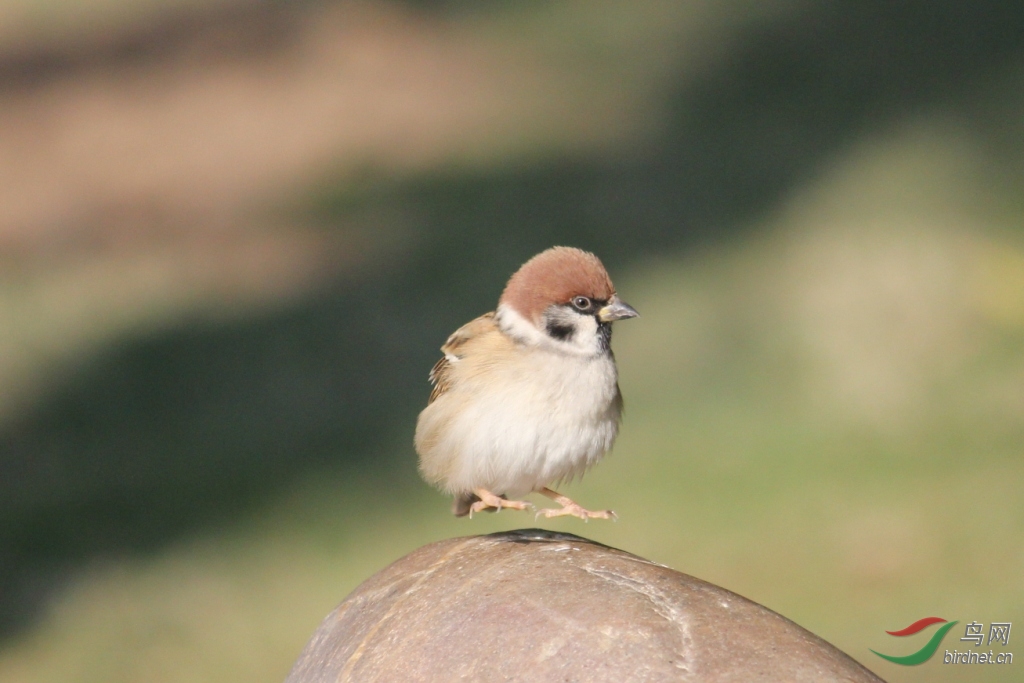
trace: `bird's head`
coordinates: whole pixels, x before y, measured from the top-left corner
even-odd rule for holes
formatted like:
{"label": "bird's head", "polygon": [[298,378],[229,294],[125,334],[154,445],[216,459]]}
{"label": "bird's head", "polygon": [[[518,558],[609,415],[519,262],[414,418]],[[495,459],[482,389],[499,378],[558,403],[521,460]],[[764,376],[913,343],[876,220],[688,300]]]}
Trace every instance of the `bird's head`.
{"label": "bird's head", "polygon": [[619,299],[608,274],[600,260],[591,253],[569,247],[554,247],[535,256],[524,264],[510,279],[499,301],[498,321],[505,332],[525,343],[541,345],[581,355],[609,353],[612,321],[638,316],[637,311]]}

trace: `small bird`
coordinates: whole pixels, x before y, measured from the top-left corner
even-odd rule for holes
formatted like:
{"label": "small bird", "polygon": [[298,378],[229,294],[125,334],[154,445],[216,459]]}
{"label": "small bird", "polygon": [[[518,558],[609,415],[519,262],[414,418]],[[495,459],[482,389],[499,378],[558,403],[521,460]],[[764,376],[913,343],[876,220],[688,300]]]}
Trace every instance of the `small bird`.
{"label": "small bird", "polygon": [[505,508],[522,510],[533,505],[516,499],[534,491],[552,499],[563,507],[541,509],[538,514],[550,518],[569,514],[583,519],[616,517],[611,510],[590,511],[548,487],[581,475],[610,450],[617,435],[623,404],[611,347],[611,322],[638,316],[637,311],[619,299],[602,262],[593,254],[571,247],[553,247],[529,259],[508,281],[495,311],[479,317],[456,330],[441,348],[444,355],[428,374],[433,387],[427,407],[420,413],[414,438],[423,479],[454,496],[453,513],[457,516]]}

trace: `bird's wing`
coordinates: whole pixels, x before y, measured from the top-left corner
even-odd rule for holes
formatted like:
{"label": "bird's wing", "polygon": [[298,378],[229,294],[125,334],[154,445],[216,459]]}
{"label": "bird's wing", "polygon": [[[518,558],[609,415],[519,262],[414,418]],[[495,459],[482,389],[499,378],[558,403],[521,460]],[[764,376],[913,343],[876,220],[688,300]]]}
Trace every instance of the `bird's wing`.
{"label": "bird's wing", "polygon": [[451,384],[453,365],[462,358],[461,350],[472,340],[497,329],[494,319],[494,312],[490,312],[479,317],[464,325],[451,334],[441,349],[444,355],[433,367],[429,374],[429,380],[434,385],[428,401],[428,405],[448,390]]}

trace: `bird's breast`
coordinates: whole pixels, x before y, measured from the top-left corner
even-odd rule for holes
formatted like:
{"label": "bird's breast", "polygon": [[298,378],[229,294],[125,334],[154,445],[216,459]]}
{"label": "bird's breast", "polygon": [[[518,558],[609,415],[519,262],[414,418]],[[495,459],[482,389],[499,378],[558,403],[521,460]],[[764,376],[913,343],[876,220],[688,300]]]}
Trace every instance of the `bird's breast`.
{"label": "bird's breast", "polygon": [[[617,376],[614,362],[610,356],[603,355],[595,358],[584,358],[551,353],[535,353],[517,363],[510,364],[507,370],[509,374],[507,384],[519,396],[520,409],[543,420],[555,419],[582,422],[606,419],[617,398]],[[613,418],[618,418],[617,411]]]}
{"label": "bird's breast", "polygon": [[449,463],[442,479],[450,490],[470,490],[479,486],[517,495],[582,473],[610,449],[617,433],[621,408],[614,360],[608,355],[586,358],[540,351],[515,354],[474,365],[469,357],[458,361],[458,376],[451,389],[424,411],[420,424],[424,437],[430,429],[437,429],[431,441],[440,459]]}

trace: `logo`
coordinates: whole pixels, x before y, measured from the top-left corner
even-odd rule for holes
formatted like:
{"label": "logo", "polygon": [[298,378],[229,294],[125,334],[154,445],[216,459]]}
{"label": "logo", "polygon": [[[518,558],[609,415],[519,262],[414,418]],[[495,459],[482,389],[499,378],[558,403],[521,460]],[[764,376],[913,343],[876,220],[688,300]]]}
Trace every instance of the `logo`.
{"label": "logo", "polygon": [[[925,617],[902,629],[895,631],[886,631],[890,636],[903,637],[915,635],[936,624],[945,624],[936,630],[924,646],[915,652],[901,656],[884,654],[872,649],[873,653],[882,658],[899,665],[908,666],[919,665],[929,660],[936,652],[947,634],[959,621],[948,622],[941,617]],[[968,650],[962,652],[955,650],[945,650],[943,660],[944,664],[1011,664],[1013,656],[1011,652],[978,651]],[[991,622],[987,643],[1008,646],[1011,627],[1011,622]],[[966,625],[964,637],[959,640],[974,643],[975,648],[980,647],[985,640],[984,624],[973,620]]]}
{"label": "logo", "polygon": [[903,637],[916,634],[934,624],[939,623],[945,623],[945,625],[938,629],[927,643],[919,650],[911,654],[903,656],[896,656],[883,654],[872,649],[873,653],[891,662],[906,666],[919,665],[931,658],[938,648],[948,631],[959,622],[955,621],[946,623],[946,620],[938,617],[926,617],[915,622],[903,629],[895,631],[886,631],[889,635]]}

